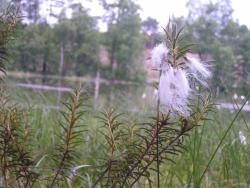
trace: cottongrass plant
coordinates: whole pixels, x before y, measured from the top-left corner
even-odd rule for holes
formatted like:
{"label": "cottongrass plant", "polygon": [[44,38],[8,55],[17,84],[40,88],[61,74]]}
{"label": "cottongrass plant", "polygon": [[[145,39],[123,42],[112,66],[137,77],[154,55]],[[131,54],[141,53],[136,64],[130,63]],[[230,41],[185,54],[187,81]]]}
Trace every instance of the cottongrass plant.
{"label": "cottongrass plant", "polygon": [[160,103],[165,109],[173,114],[177,114],[187,118],[190,114],[190,110],[188,106],[188,99],[193,97],[194,91],[191,87],[194,79],[204,86],[207,86],[207,81],[212,75],[207,65],[199,61],[199,59],[193,57],[192,58],[190,54],[186,54],[190,51],[189,45],[182,47],[179,46],[181,30],[177,33],[177,29],[176,25],[168,25],[167,30],[165,28],[166,40],[155,47],[152,52],[152,63],[155,69],[160,72],[159,88],[159,99]]}
{"label": "cottongrass plant", "polygon": [[[185,150],[184,137],[194,128],[202,124],[207,118],[207,114],[213,109],[213,105],[211,101],[211,95],[204,96],[202,95],[195,95],[195,84],[207,87],[206,80],[212,76],[209,70],[202,62],[189,56],[188,53],[192,44],[182,45],[183,36],[182,29],[178,30],[175,24],[170,23],[164,30],[165,37],[163,42],[154,48],[152,54],[152,63],[155,70],[159,71],[158,96],[156,113],[144,123],[134,123],[133,129],[129,129],[130,124],[121,120],[122,115],[118,114],[113,111],[105,113],[99,118],[104,125],[105,129],[103,133],[108,146],[105,155],[108,156],[108,160],[104,160],[103,164],[103,169],[92,188],[100,186],[103,187],[132,187],[141,183],[139,182],[146,181],[151,188],[155,185],[160,186],[160,164],[173,161],[172,156],[177,155]],[[151,173],[157,171],[156,181]]]}
{"label": "cottongrass plant", "polygon": [[193,44],[189,44],[184,46],[181,44],[183,39],[182,32],[183,28],[178,31],[177,25],[169,22],[168,26],[164,30],[165,36],[164,41],[153,49],[152,54],[152,62],[155,67],[159,72],[160,77],[159,80],[158,92],[157,111],[157,176],[158,188],[160,187],[160,163],[159,159],[160,155],[159,150],[159,114],[161,113],[170,115],[178,116],[186,122],[193,110],[189,106],[189,100],[196,98],[191,95],[195,93],[191,86],[194,79],[204,86],[208,86],[206,80],[211,77],[211,73],[208,69],[207,66],[200,62],[198,59],[188,56],[188,52],[190,52],[190,48]]}

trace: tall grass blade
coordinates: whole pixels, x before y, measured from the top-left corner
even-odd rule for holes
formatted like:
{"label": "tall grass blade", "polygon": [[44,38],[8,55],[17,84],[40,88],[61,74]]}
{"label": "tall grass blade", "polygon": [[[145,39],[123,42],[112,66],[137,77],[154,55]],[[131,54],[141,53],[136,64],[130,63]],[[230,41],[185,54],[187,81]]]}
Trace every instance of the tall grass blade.
{"label": "tall grass blade", "polygon": [[235,116],[231,122],[229,126],[220,140],[219,144],[218,145],[215,150],[206,166],[206,167],[201,176],[198,182],[198,185],[200,185],[202,180],[204,177],[204,176],[216,155],[223,142],[231,129],[233,127],[234,123],[240,114],[245,105],[246,105],[247,101],[246,99],[246,101],[241,107],[238,111]]}

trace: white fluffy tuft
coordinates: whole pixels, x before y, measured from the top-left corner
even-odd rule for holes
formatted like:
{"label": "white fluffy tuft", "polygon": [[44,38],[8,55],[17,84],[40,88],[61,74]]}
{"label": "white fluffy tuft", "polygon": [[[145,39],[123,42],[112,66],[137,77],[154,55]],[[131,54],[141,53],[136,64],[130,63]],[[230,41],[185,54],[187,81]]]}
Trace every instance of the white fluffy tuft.
{"label": "white fluffy tuft", "polygon": [[[160,101],[161,106],[164,110],[169,111],[174,114],[180,115],[184,117],[189,117],[191,109],[187,106],[192,92],[190,87],[188,75],[186,71],[182,68],[178,67],[173,67],[169,64],[167,62],[168,55],[169,51],[167,47],[163,42],[155,47],[152,51],[152,61],[153,65],[157,68],[161,68],[162,73],[160,77],[159,87],[158,94],[158,98]],[[212,76],[211,72],[209,70],[205,64],[201,63],[198,59],[190,57],[186,57],[188,61],[185,62],[188,68],[188,73],[203,85],[207,86],[206,80]]]}
{"label": "white fluffy tuft", "polygon": [[162,43],[160,44],[155,47],[154,48],[152,51],[152,55],[151,60],[154,66],[159,68],[162,63],[163,65],[163,62],[166,58],[167,60],[168,52],[169,51],[167,47],[164,43]]}
{"label": "white fluffy tuft", "polygon": [[239,131],[239,136],[240,142],[244,145],[248,144],[247,143],[247,140],[242,131]]}
{"label": "white fluffy tuft", "polygon": [[198,59],[190,57],[187,57],[188,61],[187,65],[190,70],[193,77],[197,80],[203,85],[205,86],[207,85],[205,80],[211,77],[212,75],[211,73],[205,65],[201,63]]}
{"label": "white fluffy tuft", "polygon": [[184,70],[180,69],[174,69],[170,66],[169,69],[163,72],[160,78],[159,89],[159,94],[160,104],[168,111],[172,111],[170,112],[176,113],[185,117],[189,116],[189,109],[187,105],[188,104],[188,100],[189,94],[191,90],[189,86],[189,84],[186,73]]}

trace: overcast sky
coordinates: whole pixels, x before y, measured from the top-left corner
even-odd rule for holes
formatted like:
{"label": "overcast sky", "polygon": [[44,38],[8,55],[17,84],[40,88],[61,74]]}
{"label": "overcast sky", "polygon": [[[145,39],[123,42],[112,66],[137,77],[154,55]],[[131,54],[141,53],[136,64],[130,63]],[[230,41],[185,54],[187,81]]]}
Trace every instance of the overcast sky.
{"label": "overcast sky", "polygon": [[[155,18],[159,21],[161,25],[165,25],[168,20],[169,16],[175,15],[176,16],[186,16],[188,11],[186,7],[187,0],[137,0],[137,1],[141,6],[143,8],[142,17],[144,18],[148,16],[154,17]],[[232,8],[234,9],[233,18],[238,19],[240,24],[245,24],[249,26],[250,28],[250,13],[249,9],[250,5],[250,0],[231,0],[232,4]],[[201,2],[206,2],[206,0],[201,0]]]}
{"label": "overcast sky", "polygon": [[[186,9],[186,4],[188,0],[136,0],[139,5],[142,7],[141,16],[144,19],[148,17],[152,17],[156,19],[157,19],[161,26],[163,26],[167,24],[168,20],[168,18],[172,16],[173,15],[177,17],[182,16],[186,16],[188,12],[187,7]],[[234,9],[233,17],[238,20],[240,24],[244,24],[250,27],[250,13],[249,9],[250,5],[250,0],[231,0],[232,4],[232,8]],[[74,1],[83,2],[84,7],[87,7],[91,9],[90,14],[94,16],[100,16],[104,13],[101,7],[98,3],[98,0],[92,0],[92,3],[88,0],[72,0]],[[48,10],[48,6],[42,6],[42,12],[44,13]],[[45,0],[46,4],[48,5],[50,1],[51,0]],[[201,0],[201,2],[205,2],[210,0]],[[211,1],[215,1],[217,0],[213,0]]]}

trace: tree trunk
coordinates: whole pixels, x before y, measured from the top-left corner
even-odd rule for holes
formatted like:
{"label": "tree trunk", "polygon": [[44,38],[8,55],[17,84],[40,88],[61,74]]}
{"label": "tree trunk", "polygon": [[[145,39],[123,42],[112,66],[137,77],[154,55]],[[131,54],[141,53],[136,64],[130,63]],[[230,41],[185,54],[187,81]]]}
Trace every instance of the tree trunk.
{"label": "tree trunk", "polygon": [[116,46],[116,39],[114,39],[112,43],[111,51],[110,54],[111,52],[110,58],[111,72],[112,78],[111,76],[111,81],[113,81],[115,77],[115,69],[114,71],[115,67],[114,68],[115,64],[115,52],[116,48],[115,50]]}
{"label": "tree trunk", "polygon": [[100,86],[100,73],[98,69],[96,73],[95,83],[95,87],[94,102],[94,108],[96,109],[98,105],[99,90]]}
{"label": "tree trunk", "polygon": [[42,68],[42,84],[45,84],[46,80],[47,66],[47,60],[46,56],[44,56]]}
{"label": "tree trunk", "polygon": [[[60,53],[60,59],[59,72],[59,76],[60,76],[59,80],[58,87],[61,87],[62,85],[62,80],[64,65],[64,48],[63,44],[61,44]],[[58,107],[60,105],[61,97],[61,91],[58,91],[57,104]]]}

